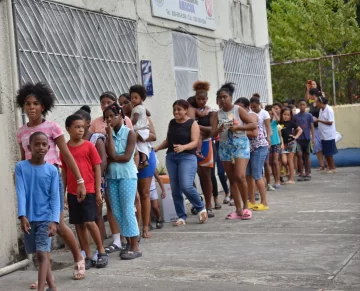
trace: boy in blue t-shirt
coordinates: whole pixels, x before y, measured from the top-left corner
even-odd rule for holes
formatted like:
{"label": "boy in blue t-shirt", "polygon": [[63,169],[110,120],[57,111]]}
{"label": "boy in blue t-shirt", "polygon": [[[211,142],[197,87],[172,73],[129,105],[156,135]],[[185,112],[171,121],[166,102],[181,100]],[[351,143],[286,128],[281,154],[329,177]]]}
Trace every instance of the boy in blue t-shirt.
{"label": "boy in blue t-shirt", "polygon": [[38,277],[38,290],[44,290],[47,281],[50,290],[56,289],[52,273],[48,254],[51,249],[51,237],[55,235],[60,217],[60,204],[59,181],[58,171],[54,165],[45,162],[44,158],[48,151],[49,147],[47,135],[42,132],[35,132],[30,136],[28,147],[32,155],[31,159],[18,162],[15,168],[15,175],[16,189],[18,201],[18,216],[21,222],[21,227],[24,232],[24,241],[26,253],[31,254],[36,253],[39,264]]}
{"label": "boy in blue t-shirt", "polygon": [[[294,116],[294,121],[298,126],[302,128],[303,132],[297,140],[298,146],[298,150],[297,154],[298,160],[298,166],[300,174],[298,181],[308,181],[312,178],[310,174],[311,168],[310,154],[312,150],[311,144],[314,144],[314,125],[313,118],[312,114],[306,112],[307,104],[305,100],[299,100],[299,106],[300,112]],[[305,164],[305,175],[304,172],[304,162]]]}

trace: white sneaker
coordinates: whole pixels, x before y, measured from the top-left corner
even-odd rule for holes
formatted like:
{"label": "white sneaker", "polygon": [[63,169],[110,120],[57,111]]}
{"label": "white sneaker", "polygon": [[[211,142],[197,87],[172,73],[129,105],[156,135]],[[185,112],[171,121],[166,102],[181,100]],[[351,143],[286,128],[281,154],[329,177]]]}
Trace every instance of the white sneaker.
{"label": "white sneaker", "polygon": [[267,186],[267,191],[276,191],[274,187],[269,184]]}

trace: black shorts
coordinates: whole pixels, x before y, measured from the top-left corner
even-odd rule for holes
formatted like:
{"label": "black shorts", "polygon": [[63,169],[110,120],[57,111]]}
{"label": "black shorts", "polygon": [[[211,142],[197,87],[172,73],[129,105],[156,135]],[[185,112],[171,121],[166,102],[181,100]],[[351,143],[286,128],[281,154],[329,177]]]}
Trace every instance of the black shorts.
{"label": "black shorts", "polygon": [[301,139],[303,140],[297,140],[297,144],[298,144],[297,148],[297,152],[300,153],[310,154],[312,151],[311,141],[309,140]]}
{"label": "black shorts", "polygon": [[77,196],[72,194],[68,193],[67,197],[68,201],[69,213],[69,223],[72,224],[82,224],[86,222],[91,222],[95,221],[96,215],[96,195],[94,194],[87,194],[85,199],[81,202],[79,203],[77,199]]}

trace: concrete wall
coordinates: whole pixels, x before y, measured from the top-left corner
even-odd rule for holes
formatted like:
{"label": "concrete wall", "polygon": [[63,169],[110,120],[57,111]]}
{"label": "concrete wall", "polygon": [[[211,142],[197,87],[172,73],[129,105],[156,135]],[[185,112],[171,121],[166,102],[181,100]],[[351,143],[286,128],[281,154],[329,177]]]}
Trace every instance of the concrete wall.
{"label": "concrete wall", "polygon": [[351,105],[332,106],[335,113],[336,130],[342,134],[343,138],[337,145],[338,149],[351,148],[360,148],[360,131],[358,127],[360,123],[360,104],[355,104]]}
{"label": "concrete wall", "polygon": [[0,73],[0,159],[0,230],[1,237],[0,246],[0,268],[13,261],[18,253],[17,238],[17,216],[16,199],[13,178],[13,172],[15,163],[17,159],[17,151],[15,135],[16,128],[15,113],[14,105],[12,101],[14,96],[11,63],[11,53],[6,1],[0,1],[0,62],[1,66]]}

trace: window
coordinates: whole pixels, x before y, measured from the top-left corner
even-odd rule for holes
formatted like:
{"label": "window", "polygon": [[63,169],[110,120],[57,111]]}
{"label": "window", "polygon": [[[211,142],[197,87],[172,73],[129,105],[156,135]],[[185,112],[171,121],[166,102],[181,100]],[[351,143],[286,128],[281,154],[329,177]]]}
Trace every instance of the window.
{"label": "window", "polygon": [[174,64],[176,87],[177,99],[187,99],[194,94],[192,87],[193,83],[199,79],[199,70],[197,48],[197,40],[190,35],[182,33],[177,32],[173,32],[173,46]]}
{"label": "window", "polygon": [[138,82],[136,43],[136,23],[132,21],[79,9],[50,1],[19,0],[15,2],[15,17],[17,33],[17,40],[19,51],[20,77],[21,83],[42,81],[48,83],[54,90],[58,105],[98,104],[98,98],[103,91],[113,91],[117,94],[127,92],[129,87]]}
{"label": "window", "polygon": [[240,97],[245,97],[250,98],[253,93],[259,93],[261,97],[261,102],[267,102],[268,100],[267,80],[266,73],[266,59],[265,57],[266,49],[247,46],[238,44],[231,42],[226,42],[224,52],[224,62],[225,78],[226,82],[232,82],[236,84],[236,89],[233,97],[234,101]]}

